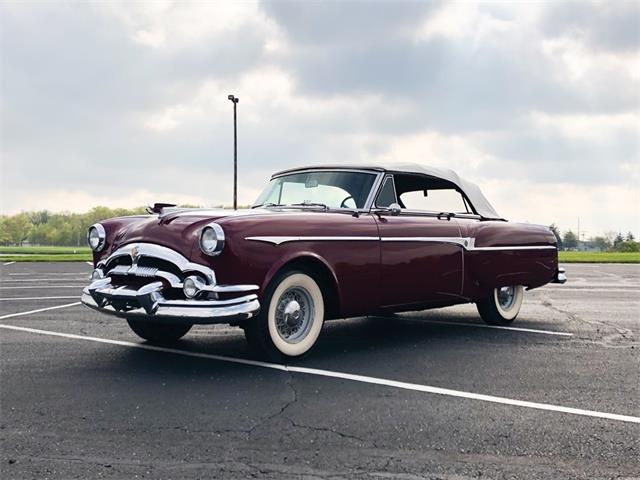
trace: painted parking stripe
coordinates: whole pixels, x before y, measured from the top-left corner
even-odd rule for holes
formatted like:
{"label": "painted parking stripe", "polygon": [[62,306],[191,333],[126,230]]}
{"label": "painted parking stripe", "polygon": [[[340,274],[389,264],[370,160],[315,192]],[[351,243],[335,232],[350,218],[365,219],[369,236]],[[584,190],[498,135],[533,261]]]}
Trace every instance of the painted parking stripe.
{"label": "painted parking stripe", "polygon": [[5,286],[1,286],[0,289],[44,289],[42,288],[51,289],[76,288],[82,288],[86,285],[86,281],[84,284],[72,285],[57,285],[35,286],[11,286],[7,287]]}
{"label": "painted parking stripe", "polygon": [[436,325],[439,324],[447,325],[471,327],[495,329],[541,334],[564,336],[573,336],[573,333],[534,329],[518,327],[502,326],[480,324],[461,322],[440,321],[420,320],[407,317],[399,317],[405,320],[413,320],[417,322],[432,324]]}
{"label": "painted parking stripe", "polygon": [[72,296],[56,296],[34,297],[10,297],[0,298],[0,301],[10,301],[31,300],[42,300],[65,299],[77,299],[81,298],[77,295]]}
{"label": "painted parking stripe", "polygon": [[79,272],[27,272],[29,273],[21,272],[9,273],[8,276],[31,276],[39,274],[51,275],[62,276],[73,276],[88,275],[89,271],[81,271]]}
{"label": "painted parking stripe", "polygon": [[90,266],[93,267],[93,262],[87,261],[85,263]]}
{"label": "painted parking stripe", "polygon": [[[29,283],[47,281],[60,281],[60,278],[55,278],[51,277],[49,278],[41,278],[19,279],[10,279],[4,280],[4,283]],[[84,281],[89,281],[89,275],[84,275],[82,276],[78,275],[77,277],[71,278],[66,278],[65,281],[72,282],[79,281],[77,282]]]}
{"label": "painted parking stripe", "polygon": [[14,313],[0,316],[0,320],[2,320],[22,316],[43,312],[51,310],[66,308],[76,306],[81,304],[81,302],[75,302],[73,303],[43,308],[22,312]]}
{"label": "painted parking stripe", "polygon": [[9,262],[3,263],[4,267],[5,266],[11,265],[16,263],[15,261],[11,261]]}
{"label": "painted parking stripe", "polygon": [[361,375],[310,368],[285,365],[195,352],[146,344],[115,340],[22,327],[10,325],[0,324],[0,328],[24,332],[120,346],[213,360],[303,374],[332,378],[401,389],[481,401],[525,408],[548,411],[633,423],[640,423],[640,417],[603,412],[521,400],[449,389]]}

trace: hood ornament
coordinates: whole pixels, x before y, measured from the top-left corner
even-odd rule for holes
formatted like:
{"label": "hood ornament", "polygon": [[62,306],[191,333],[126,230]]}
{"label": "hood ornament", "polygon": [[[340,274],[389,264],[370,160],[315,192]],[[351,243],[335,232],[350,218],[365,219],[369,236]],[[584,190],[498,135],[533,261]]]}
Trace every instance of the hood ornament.
{"label": "hood ornament", "polygon": [[132,264],[135,265],[136,265],[139,259],[140,255],[139,249],[138,246],[134,246],[132,249],[130,254],[132,259]]}

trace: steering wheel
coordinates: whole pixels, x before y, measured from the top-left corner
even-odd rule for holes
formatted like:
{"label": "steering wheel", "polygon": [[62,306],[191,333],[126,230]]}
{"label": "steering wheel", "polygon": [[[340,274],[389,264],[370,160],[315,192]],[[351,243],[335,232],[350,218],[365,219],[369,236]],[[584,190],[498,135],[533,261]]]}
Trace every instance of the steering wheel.
{"label": "steering wheel", "polygon": [[[341,208],[348,208],[346,204],[346,203],[349,199],[354,200],[353,196],[349,195],[341,202],[340,207]],[[354,202],[355,204],[355,201]]]}

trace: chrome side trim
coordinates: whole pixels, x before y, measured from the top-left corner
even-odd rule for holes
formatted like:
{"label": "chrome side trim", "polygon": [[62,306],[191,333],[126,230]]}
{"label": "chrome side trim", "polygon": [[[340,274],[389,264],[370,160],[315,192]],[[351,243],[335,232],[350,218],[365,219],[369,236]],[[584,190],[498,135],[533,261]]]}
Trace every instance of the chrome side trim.
{"label": "chrome side trim", "polygon": [[556,249],[557,247],[549,245],[543,246],[535,246],[510,246],[488,247],[476,247],[470,248],[470,250],[477,251],[494,251],[515,250],[531,250],[552,249]]}
{"label": "chrome side trim", "polygon": [[556,247],[551,245],[535,246],[537,245],[513,246],[479,247],[475,247],[475,238],[471,237],[393,237],[345,236],[258,236],[254,237],[245,237],[245,240],[264,242],[279,245],[283,243],[305,241],[371,241],[394,242],[413,242],[436,243],[447,243],[459,245],[469,251],[498,251],[521,250],[556,249]]}
{"label": "chrome side trim", "polygon": [[381,240],[385,242],[415,242],[438,243],[447,243],[456,244],[468,249],[472,248],[473,240],[469,237],[382,237]]}
{"label": "chrome side trim", "polygon": [[364,236],[257,236],[255,237],[245,237],[245,240],[271,243],[275,245],[279,245],[283,243],[305,241],[378,241],[380,237]]}

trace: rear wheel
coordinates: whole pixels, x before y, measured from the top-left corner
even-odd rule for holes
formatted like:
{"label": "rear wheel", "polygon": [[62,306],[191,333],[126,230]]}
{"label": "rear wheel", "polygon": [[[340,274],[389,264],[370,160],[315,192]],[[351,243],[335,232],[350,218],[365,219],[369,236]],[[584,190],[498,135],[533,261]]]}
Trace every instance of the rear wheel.
{"label": "rear wheel", "polygon": [[192,325],[188,324],[180,324],[176,325],[168,324],[161,324],[150,322],[128,319],[126,320],[132,330],[140,337],[153,343],[169,344],[174,342],[182,337],[191,329]]}
{"label": "rear wheel", "polygon": [[315,344],[323,325],[325,312],[323,294],[317,281],[309,273],[302,271],[284,271],[276,277],[265,291],[263,302],[264,307],[256,318],[249,320],[244,326],[245,336],[248,344],[270,359],[277,361],[287,358],[300,357],[309,351]]}
{"label": "rear wheel", "polygon": [[523,286],[519,285],[513,286],[506,286],[495,288],[491,295],[477,302],[477,308],[482,318],[487,324],[494,325],[506,325],[512,323],[518,315],[523,301],[524,293]]}

